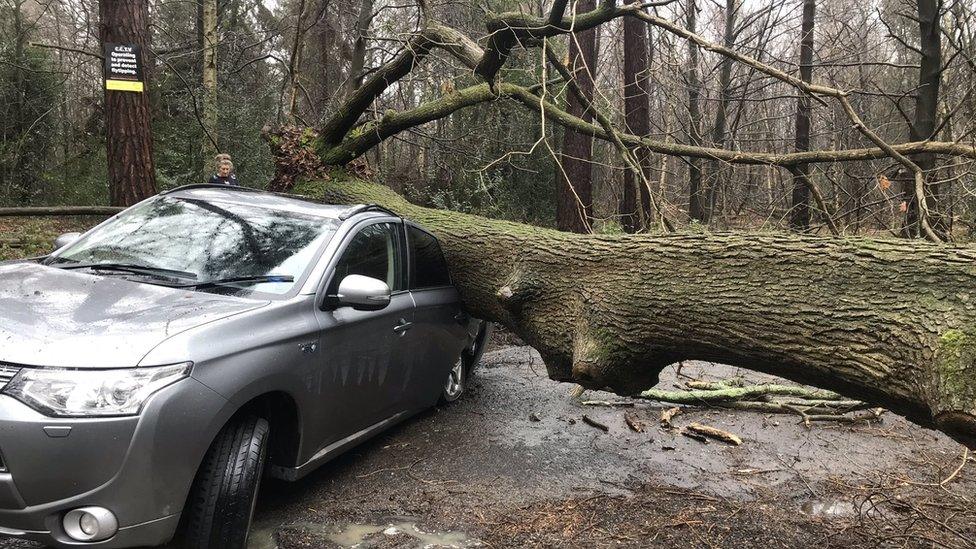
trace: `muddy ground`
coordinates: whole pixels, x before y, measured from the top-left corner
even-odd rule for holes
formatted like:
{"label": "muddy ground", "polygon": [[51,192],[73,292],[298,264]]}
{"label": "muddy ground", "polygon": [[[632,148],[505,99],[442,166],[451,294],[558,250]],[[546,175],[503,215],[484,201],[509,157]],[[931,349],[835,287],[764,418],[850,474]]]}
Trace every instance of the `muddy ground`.
{"label": "muddy ground", "polygon": [[[529,347],[503,346],[488,352],[463,401],[430,411],[335,461],[296,485],[272,483],[262,494],[252,545],[255,549],[341,547],[417,547],[440,541],[454,547],[604,547],[608,546],[735,547],[816,547],[925,546],[976,547],[976,463],[963,464],[963,448],[939,433],[919,428],[889,413],[878,424],[802,426],[794,417],[689,407],[673,421],[678,427],[696,420],[740,435],[745,443],[737,447],[715,442],[705,444],[659,426],[660,412],[668,407],[643,402],[633,409],[648,428],[644,433],[632,432],[623,419],[626,408],[585,407],[569,396],[570,386],[549,381],[539,356]],[[723,379],[739,375],[758,381],[771,378],[714,364],[689,362],[681,373],[700,379]],[[674,368],[662,376],[661,389],[679,386]],[[583,414],[609,427],[607,433],[582,421]],[[587,392],[586,399],[614,399],[613,395]]]}
{"label": "muddy ground", "polygon": [[[700,442],[659,426],[660,412],[668,407],[643,402],[632,408],[585,407],[569,395],[571,386],[549,381],[539,356],[529,347],[497,344],[486,355],[464,399],[455,404],[430,410],[352,451],[296,483],[268,482],[261,493],[251,544],[252,549],[288,549],[346,547],[764,547],[976,547],[976,461],[963,462],[963,448],[943,436],[886,413],[880,423],[855,425],[815,424],[808,429],[791,416],[690,407],[673,420],[678,427],[696,420],[742,436],[742,446]],[[770,378],[718,365],[688,362],[681,373],[698,379],[723,379],[739,375],[758,381]],[[622,417],[631,409],[648,428],[642,434],[630,430]],[[661,389],[680,386],[673,367],[662,376]],[[610,428],[607,433],[582,421],[583,414]],[[587,392],[586,399],[614,399],[614,395]],[[0,547],[35,547],[21,542],[0,542]]]}

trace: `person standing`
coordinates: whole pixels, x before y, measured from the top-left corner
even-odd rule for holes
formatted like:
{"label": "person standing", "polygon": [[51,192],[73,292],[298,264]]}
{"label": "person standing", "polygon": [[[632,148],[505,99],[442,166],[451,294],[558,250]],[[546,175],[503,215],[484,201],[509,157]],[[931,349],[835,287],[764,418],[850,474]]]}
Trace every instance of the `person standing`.
{"label": "person standing", "polygon": [[222,153],[215,156],[216,173],[212,175],[209,181],[210,184],[229,185],[238,185],[233,163],[229,154]]}

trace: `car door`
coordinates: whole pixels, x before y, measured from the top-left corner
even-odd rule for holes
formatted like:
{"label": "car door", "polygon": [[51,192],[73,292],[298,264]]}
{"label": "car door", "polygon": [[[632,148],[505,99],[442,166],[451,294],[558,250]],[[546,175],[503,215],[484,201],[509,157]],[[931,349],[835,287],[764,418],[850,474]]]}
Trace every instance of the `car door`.
{"label": "car door", "polygon": [[[331,386],[321,394],[335,395],[330,402],[321,402],[319,413],[326,416],[321,424],[334,426],[329,433],[323,433],[320,447],[369,427],[395,414],[400,408],[391,395],[397,395],[407,383],[410,372],[405,369],[403,359],[412,337],[413,301],[405,285],[405,256],[401,222],[367,222],[355,228],[338,254],[333,266],[326,273],[327,281],[316,312],[320,330],[318,357],[320,361],[321,382]],[[378,311],[360,311],[348,306],[341,306],[333,299],[343,278],[354,273],[383,280],[391,287],[391,300],[388,306]]]}
{"label": "car door", "polygon": [[421,399],[420,405],[431,405],[430,399],[439,396],[451,368],[459,357],[467,339],[467,315],[463,312],[458,292],[452,284],[447,264],[440,246],[435,237],[416,226],[406,222],[407,247],[409,258],[409,287],[415,303],[414,320],[415,337],[410,360],[414,361],[419,374],[415,379],[416,389],[412,392]]}

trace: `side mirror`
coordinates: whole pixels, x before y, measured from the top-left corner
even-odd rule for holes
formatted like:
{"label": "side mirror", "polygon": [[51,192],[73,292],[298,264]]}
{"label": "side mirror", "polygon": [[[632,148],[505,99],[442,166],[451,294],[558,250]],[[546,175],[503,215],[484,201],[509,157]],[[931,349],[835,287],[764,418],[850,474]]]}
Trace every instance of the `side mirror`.
{"label": "side mirror", "polygon": [[388,306],[391,299],[391,290],[385,282],[374,278],[360,275],[347,275],[340,283],[336,297],[340,305],[350,306],[357,310],[371,311],[380,310]]}
{"label": "side mirror", "polygon": [[62,234],[55,239],[54,244],[54,249],[51,251],[56,251],[76,241],[81,237],[81,233],[77,232],[71,232]]}

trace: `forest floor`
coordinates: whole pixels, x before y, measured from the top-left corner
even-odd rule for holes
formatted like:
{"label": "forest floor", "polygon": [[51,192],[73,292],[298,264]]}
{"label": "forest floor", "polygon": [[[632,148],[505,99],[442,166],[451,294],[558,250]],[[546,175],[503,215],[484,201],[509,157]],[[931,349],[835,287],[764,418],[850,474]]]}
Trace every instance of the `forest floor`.
{"label": "forest floor", "polygon": [[[342,457],[297,484],[269,484],[260,499],[253,549],[344,547],[423,547],[438,543],[455,547],[920,547],[976,547],[976,464],[970,456],[963,467],[964,448],[937,432],[922,429],[893,414],[885,414],[880,423],[858,425],[814,424],[809,429],[790,416],[690,407],[674,418],[675,428],[695,421],[733,432],[745,440],[741,446],[700,442],[660,426],[660,413],[669,407],[644,402],[627,409],[584,406],[569,394],[571,386],[549,381],[539,355],[528,346],[499,345],[487,353],[462,401],[429,411]],[[708,381],[739,376],[758,382],[775,378],[710,363],[686,362],[681,374]],[[663,373],[659,389],[680,386],[674,367]],[[646,426],[644,433],[633,432],[623,419],[628,410]],[[585,399],[618,399],[614,395],[587,391]],[[582,421],[583,414],[610,429],[606,432]]]}
{"label": "forest floor", "polygon": [[[672,420],[676,430],[660,426],[660,414],[672,406],[643,401],[627,408],[585,406],[570,395],[571,385],[549,381],[538,353],[512,339],[496,338],[471,380],[468,393],[457,403],[427,411],[331,462],[297,483],[266,482],[260,497],[250,545],[252,549],[468,547],[763,547],[941,547],[976,548],[976,459],[941,433],[923,429],[889,412],[872,424],[800,423],[796,417],[690,406]],[[741,377],[752,383],[776,378],[711,363],[685,362],[679,377],[674,366],[663,372],[658,389],[681,388],[687,379],[720,380]],[[703,442],[680,435],[679,428],[692,422],[712,425],[742,437],[742,446]],[[36,227],[45,233],[26,247],[7,251],[7,256],[39,252],[60,231],[76,228],[77,222],[58,222]],[[628,411],[646,426],[644,432],[633,432],[623,419]],[[587,391],[584,399],[619,400],[614,395]],[[0,540],[0,548],[36,547],[23,542]],[[584,416],[608,428],[607,432],[583,421]],[[0,239],[12,236],[0,225]]]}
{"label": "forest floor", "polygon": [[0,261],[10,259],[40,255],[50,252],[56,237],[66,232],[87,230],[102,220],[102,217],[80,216],[55,218],[54,217],[36,218],[0,217]]}

